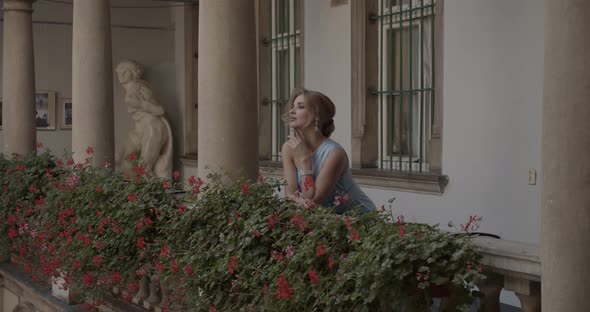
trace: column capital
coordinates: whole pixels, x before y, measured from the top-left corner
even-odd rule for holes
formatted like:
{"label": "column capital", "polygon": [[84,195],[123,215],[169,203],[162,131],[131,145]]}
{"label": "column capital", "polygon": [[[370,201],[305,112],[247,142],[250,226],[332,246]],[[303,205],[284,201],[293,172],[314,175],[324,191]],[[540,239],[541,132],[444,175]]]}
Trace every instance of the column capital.
{"label": "column capital", "polygon": [[32,6],[32,4],[37,0],[4,0],[3,3],[2,11],[20,11],[31,12],[33,11]]}

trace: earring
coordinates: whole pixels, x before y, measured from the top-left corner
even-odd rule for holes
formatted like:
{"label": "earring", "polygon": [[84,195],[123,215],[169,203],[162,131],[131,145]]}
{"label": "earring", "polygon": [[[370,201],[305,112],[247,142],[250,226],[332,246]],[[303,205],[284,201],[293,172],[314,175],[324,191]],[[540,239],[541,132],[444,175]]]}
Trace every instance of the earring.
{"label": "earring", "polygon": [[315,130],[316,132],[320,132],[320,130],[318,126],[319,119],[320,118],[316,117],[315,122]]}

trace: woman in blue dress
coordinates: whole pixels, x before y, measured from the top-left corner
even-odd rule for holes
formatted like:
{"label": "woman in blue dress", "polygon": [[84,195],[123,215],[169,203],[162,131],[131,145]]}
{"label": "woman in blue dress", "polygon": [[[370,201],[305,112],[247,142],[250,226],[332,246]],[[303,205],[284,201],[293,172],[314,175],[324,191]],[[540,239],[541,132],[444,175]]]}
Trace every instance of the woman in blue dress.
{"label": "woman in blue dress", "polygon": [[292,129],[289,139],[282,147],[283,172],[287,183],[285,191],[287,196],[305,200],[324,206],[336,206],[336,213],[343,213],[352,209],[359,209],[362,214],[375,209],[375,205],[353,180],[351,171],[346,153],[342,147],[334,141],[329,138],[335,128],[334,123],[335,105],[328,97],[320,92],[299,88],[294,90],[288,103],[288,112],[283,117]]}

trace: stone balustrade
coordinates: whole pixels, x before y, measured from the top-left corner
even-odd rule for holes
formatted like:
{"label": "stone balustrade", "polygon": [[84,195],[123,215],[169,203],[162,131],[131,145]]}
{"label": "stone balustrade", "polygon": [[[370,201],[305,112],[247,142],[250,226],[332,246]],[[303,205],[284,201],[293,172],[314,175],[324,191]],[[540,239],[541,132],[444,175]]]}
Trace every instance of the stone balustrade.
{"label": "stone balustrade", "polygon": [[[521,303],[522,311],[527,312],[541,311],[541,269],[539,253],[539,246],[529,244],[485,237],[476,237],[473,242],[479,247],[483,256],[484,274],[488,277],[478,285],[483,294],[480,311],[491,312],[500,312],[499,296],[502,289],[515,292]],[[50,303],[55,306],[46,311],[69,311],[67,304],[54,297],[44,295],[35,284],[23,280],[24,276],[11,269],[12,265],[5,263],[0,270],[0,300],[0,309],[10,307],[7,311],[11,311],[17,304],[25,302],[37,306],[45,306]],[[166,302],[169,292],[165,283],[160,282],[158,276],[146,277],[140,283],[140,289],[133,297],[133,303],[145,309],[156,312],[164,310],[162,305]],[[104,306],[102,311],[129,311],[130,307],[125,305],[114,305],[110,303],[108,308]],[[115,290],[113,298],[121,298],[122,290]]]}
{"label": "stone balustrade", "polygon": [[521,303],[522,311],[527,312],[541,311],[541,275],[540,248],[536,245],[491,238],[485,237],[477,237],[474,241],[480,249],[483,256],[482,263],[484,266],[484,274],[488,277],[480,283],[479,287],[484,296],[481,302],[481,311],[490,312],[496,312],[500,311],[499,295],[502,289],[514,291]]}

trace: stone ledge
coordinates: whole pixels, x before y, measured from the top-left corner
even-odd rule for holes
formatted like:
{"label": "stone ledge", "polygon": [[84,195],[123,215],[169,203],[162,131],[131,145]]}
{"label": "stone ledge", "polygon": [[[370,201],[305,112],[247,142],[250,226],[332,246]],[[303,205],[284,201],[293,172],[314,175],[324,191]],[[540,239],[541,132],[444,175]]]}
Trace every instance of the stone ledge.
{"label": "stone ledge", "polygon": [[483,256],[482,263],[487,269],[505,276],[520,278],[532,281],[541,282],[541,276],[540,251],[539,246],[531,244],[484,237],[475,237],[474,242]]}
{"label": "stone ledge", "polygon": [[[69,305],[55,297],[51,293],[51,286],[44,283],[34,283],[28,274],[21,270],[16,266],[6,262],[0,264],[0,296],[2,295],[1,288],[5,288],[19,297],[20,304],[31,304],[38,312],[75,312],[88,311],[84,308],[84,304],[73,305]],[[107,301],[107,306],[100,306],[99,310],[105,312],[121,312],[125,311],[138,312],[142,312],[149,311],[137,306],[131,305],[120,299],[117,299],[107,294],[104,299]],[[2,301],[0,297],[0,311],[2,311]]]}
{"label": "stone ledge", "polygon": [[3,283],[2,287],[10,291],[19,297],[20,304],[29,303],[35,307],[38,311],[45,312],[72,311],[87,311],[80,305],[74,305],[70,306],[51,295],[51,288],[42,283],[34,283],[27,274],[16,267],[8,263],[2,263],[0,266],[0,279],[3,279]]}
{"label": "stone ledge", "polygon": [[357,183],[363,186],[380,188],[384,189],[435,195],[442,195],[449,180],[448,176],[439,174],[419,173],[412,173],[400,171],[393,171],[378,169],[356,169],[352,168],[352,173]]}
{"label": "stone ledge", "polygon": [[[397,171],[392,171],[377,169],[357,169],[353,168],[352,173],[356,182],[362,186],[390,190],[394,190],[435,195],[442,195],[445,187],[448,183],[448,176],[437,174],[426,174],[412,173]],[[280,162],[266,161],[259,161],[260,170],[263,175],[275,178],[282,178],[282,165]]]}

